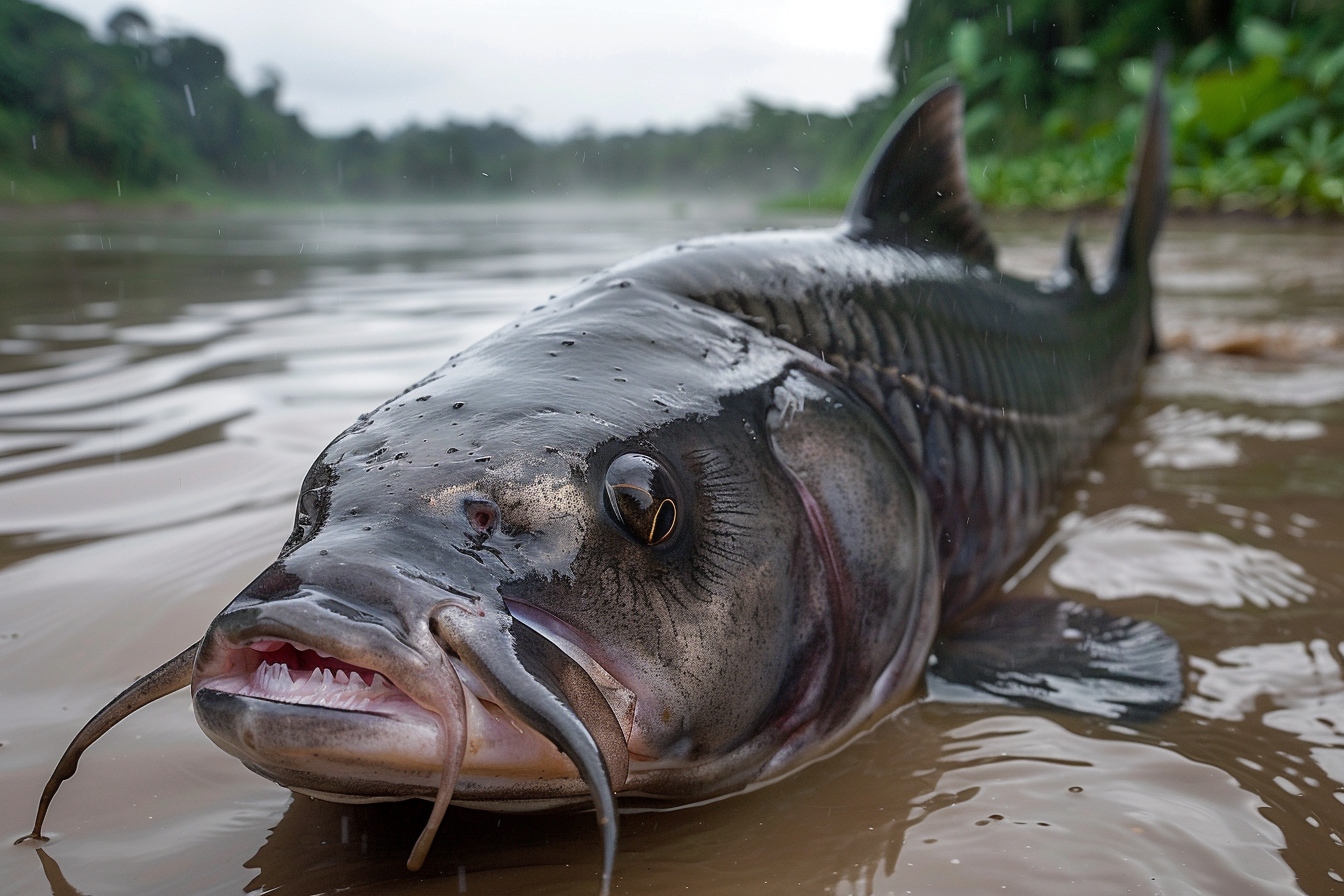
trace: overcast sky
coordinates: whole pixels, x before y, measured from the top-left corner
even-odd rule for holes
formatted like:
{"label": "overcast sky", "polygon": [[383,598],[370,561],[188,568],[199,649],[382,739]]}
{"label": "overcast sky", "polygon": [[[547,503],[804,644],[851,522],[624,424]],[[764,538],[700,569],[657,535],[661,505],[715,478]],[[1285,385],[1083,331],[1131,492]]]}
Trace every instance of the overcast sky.
{"label": "overcast sky", "polygon": [[[142,0],[136,3],[160,32],[191,32],[221,43],[228,50],[231,72],[249,91],[259,85],[264,66],[282,73],[281,106],[299,111],[310,128],[322,133],[345,132],[365,124],[382,133],[413,120],[433,126],[450,117],[463,121],[509,120],[534,136],[558,137],[586,125],[605,131],[702,124],[740,107],[747,95],[810,110],[841,111],[888,85],[884,61],[892,25],[909,0],[548,0]],[[47,0],[47,4],[83,21],[99,37],[110,12],[127,4],[105,0]]]}

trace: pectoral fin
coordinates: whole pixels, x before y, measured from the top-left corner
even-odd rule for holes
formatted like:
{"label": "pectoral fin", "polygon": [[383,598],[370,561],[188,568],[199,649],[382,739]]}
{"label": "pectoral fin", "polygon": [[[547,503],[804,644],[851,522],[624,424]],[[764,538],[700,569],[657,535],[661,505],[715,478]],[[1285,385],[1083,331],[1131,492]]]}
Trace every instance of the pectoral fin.
{"label": "pectoral fin", "polygon": [[1103,610],[1068,600],[1048,598],[1004,598],[971,617],[954,632],[937,641],[927,676],[928,691],[933,698],[957,700],[992,699],[1018,705],[1058,708],[1116,719],[1135,720],[1149,719],[1180,704],[1183,694],[1183,664],[1178,644],[1153,622],[1109,615]]}

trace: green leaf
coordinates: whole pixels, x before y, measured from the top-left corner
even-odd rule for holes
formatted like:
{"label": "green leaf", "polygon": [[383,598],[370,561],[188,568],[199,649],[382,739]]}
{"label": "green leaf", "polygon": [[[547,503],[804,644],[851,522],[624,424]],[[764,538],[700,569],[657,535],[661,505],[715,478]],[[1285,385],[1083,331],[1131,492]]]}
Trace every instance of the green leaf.
{"label": "green leaf", "polygon": [[1077,77],[1088,77],[1094,72],[1097,62],[1097,53],[1087,46],[1069,46],[1057,48],[1055,56],[1055,65],[1061,72]]}
{"label": "green leaf", "polygon": [[1153,68],[1151,60],[1146,58],[1132,58],[1124,61],[1119,69],[1120,80],[1126,89],[1139,96],[1146,96],[1152,83]]}
{"label": "green leaf", "polygon": [[1048,137],[1058,140],[1076,140],[1080,130],[1080,126],[1076,115],[1066,109],[1054,108],[1046,115],[1042,124],[1042,129]]}
{"label": "green leaf", "polygon": [[954,24],[950,33],[948,48],[950,57],[960,77],[968,79],[974,76],[983,56],[984,48],[984,39],[978,23],[967,20],[961,20]]}
{"label": "green leaf", "polygon": [[1216,38],[1208,38],[1190,51],[1180,66],[1181,72],[1190,75],[1198,74],[1208,69],[1222,58],[1223,54],[1221,46]]}
{"label": "green leaf", "polygon": [[1216,71],[1199,77],[1195,84],[1199,107],[1196,119],[1215,140],[1224,140],[1247,129],[1254,121],[1301,95],[1303,89],[1299,83],[1281,78],[1280,61],[1269,57],[1260,57],[1248,67],[1230,74]]}
{"label": "green leaf", "polygon": [[967,111],[963,126],[963,132],[966,140],[972,140],[980,133],[998,123],[1002,116],[1002,109],[998,104],[991,101],[976,104]]}
{"label": "green leaf", "polygon": [[1238,32],[1238,43],[1247,54],[1255,58],[1265,57],[1282,60],[1288,53],[1291,45],[1291,38],[1288,32],[1280,26],[1266,19],[1259,17],[1251,17],[1244,21]]}
{"label": "green leaf", "polygon": [[1253,146],[1271,137],[1281,137],[1292,127],[1314,116],[1319,111],[1321,104],[1317,98],[1310,96],[1301,96],[1260,117],[1251,123],[1245,133],[1249,145]]}
{"label": "green leaf", "polygon": [[1341,71],[1344,71],[1344,46],[1340,46],[1332,53],[1316,61],[1312,68],[1313,80],[1316,88],[1325,88],[1332,84]]}

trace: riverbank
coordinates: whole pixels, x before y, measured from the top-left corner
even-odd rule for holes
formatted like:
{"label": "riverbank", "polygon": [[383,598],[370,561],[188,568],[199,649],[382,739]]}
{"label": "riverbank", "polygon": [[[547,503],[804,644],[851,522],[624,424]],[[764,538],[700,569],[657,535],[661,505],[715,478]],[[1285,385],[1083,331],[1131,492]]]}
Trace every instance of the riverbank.
{"label": "riverbank", "polygon": [[[731,205],[740,209],[755,208],[763,220],[839,216],[848,203],[848,192],[796,194],[770,199],[747,195],[695,195],[648,192],[615,194],[582,192],[565,196],[444,199],[440,197],[395,203],[343,200],[320,202],[300,200],[259,200],[254,197],[228,195],[208,198],[88,198],[37,203],[0,203],[0,223],[183,221],[239,215],[269,217],[273,216],[340,214],[363,208],[416,207],[425,209],[467,207],[514,207],[540,201],[550,205],[606,203],[670,209],[673,217],[693,215],[693,207]],[[1167,217],[1196,227],[1293,226],[1300,225],[1338,227],[1344,235],[1344,217],[1336,213],[1285,211],[1268,205],[1240,204],[1216,205],[1183,201],[1174,193]],[[1071,206],[981,203],[991,231],[1025,224],[1046,226],[1075,220],[1100,225],[1114,221],[1122,206],[1119,198],[1107,198]]]}

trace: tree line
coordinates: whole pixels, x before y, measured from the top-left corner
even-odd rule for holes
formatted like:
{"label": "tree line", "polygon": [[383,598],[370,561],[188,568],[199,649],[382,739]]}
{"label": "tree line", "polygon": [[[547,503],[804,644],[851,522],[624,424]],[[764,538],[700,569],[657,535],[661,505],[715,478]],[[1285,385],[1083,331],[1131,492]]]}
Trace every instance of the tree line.
{"label": "tree line", "polygon": [[747,101],[736,113],[700,128],[605,135],[586,131],[558,141],[536,141],[506,122],[409,125],[383,138],[367,130],[333,137],[315,135],[280,104],[281,78],[274,72],[251,94],[230,78],[225,49],[193,35],[160,35],[145,14],[129,7],[114,13],[99,36],[61,13],[24,0],[0,0],[0,171],[17,201],[125,194],[153,197],[216,195],[315,200],[403,200],[540,195],[596,190],[745,193],[785,202],[833,205],[843,202],[869,151],[895,115],[916,93],[949,76],[960,79],[968,95],[966,126],[975,191],[991,205],[1067,207],[1114,201],[1123,191],[1123,176],[1156,43],[1165,40],[1177,51],[1167,80],[1175,124],[1176,201],[1185,205],[1341,212],[1344,201],[1344,5],[1329,0],[915,0],[891,33],[889,88],[838,117]]}

